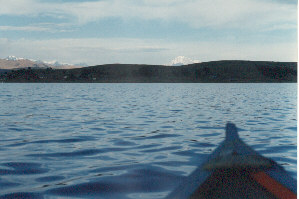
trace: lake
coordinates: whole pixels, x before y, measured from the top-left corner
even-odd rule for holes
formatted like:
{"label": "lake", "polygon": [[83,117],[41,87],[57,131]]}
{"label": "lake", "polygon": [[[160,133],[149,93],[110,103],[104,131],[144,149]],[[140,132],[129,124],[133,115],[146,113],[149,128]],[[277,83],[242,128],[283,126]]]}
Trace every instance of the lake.
{"label": "lake", "polygon": [[240,136],[247,144],[260,153],[275,160],[287,170],[293,177],[297,179],[297,84],[146,84],[10,84],[2,83],[0,87],[0,99],[1,103],[0,114],[0,195],[5,198],[21,196],[35,198],[163,198],[177,186],[177,182],[192,172],[203,159],[208,155],[223,141],[225,126],[228,121],[235,123],[239,130]]}

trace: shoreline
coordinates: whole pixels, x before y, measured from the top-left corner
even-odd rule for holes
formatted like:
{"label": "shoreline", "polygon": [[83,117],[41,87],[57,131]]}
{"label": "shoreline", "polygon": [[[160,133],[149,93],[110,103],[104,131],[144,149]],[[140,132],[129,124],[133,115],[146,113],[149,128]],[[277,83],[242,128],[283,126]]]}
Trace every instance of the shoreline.
{"label": "shoreline", "polygon": [[297,83],[297,62],[276,62],[254,61],[215,61],[179,66],[144,65],[130,64],[116,64],[92,66],[81,68],[72,69],[32,68],[13,70],[1,70],[0,77],[0,82],[7,83]]}

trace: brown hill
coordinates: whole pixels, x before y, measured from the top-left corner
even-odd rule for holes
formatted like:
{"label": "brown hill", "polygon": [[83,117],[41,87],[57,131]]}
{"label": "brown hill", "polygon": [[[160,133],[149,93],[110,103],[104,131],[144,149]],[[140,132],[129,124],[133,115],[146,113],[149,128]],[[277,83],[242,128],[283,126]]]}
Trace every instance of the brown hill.
{"label": "brown hill", "polygon": [[81,66],[67,65],[55,66],[53,65],[40,62],[37,62],[26,59],[10,60],[4,59],[0,59],[0,69],[15,69],[30,68],[45,68],[62,69],[66,69],[81,68]]}

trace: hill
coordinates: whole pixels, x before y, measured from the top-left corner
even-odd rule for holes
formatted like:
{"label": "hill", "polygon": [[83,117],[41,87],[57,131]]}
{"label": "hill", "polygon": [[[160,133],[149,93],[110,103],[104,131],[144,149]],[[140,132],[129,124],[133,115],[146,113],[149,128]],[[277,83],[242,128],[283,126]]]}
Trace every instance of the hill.
{"label": "hill", "polygon": [[47,68],[64,69],[79,68],[83,66],[72,65],[70,64],[60,64],[60,63],[56,61],[51,62],[47,62],[31,60],[22,58],[18,58],[14,56],[8,56],[8,57],[4,59],[0,59],[0,69],[13,69],[32,68],[36,68],[34,69],[41,68]]}
{"label": "hill", "polygon": [[109,83],[107,82],[132,83],[138,82],[147,83],[159,82],[170,83],[191,82],[198,83],[214,83],[237,82],[297,82],[297,62],[278,62],[256,61],[233,61],[218,61],[198,63],[177,67],[179,66],[146,65],[126,64],[116,64],[92,66],[88,67],[72,69],[53,69],[49,68],[45,69],[31,69],[13,70],[3,73],[0,77],[1,81],[6,82],[90,82]]}

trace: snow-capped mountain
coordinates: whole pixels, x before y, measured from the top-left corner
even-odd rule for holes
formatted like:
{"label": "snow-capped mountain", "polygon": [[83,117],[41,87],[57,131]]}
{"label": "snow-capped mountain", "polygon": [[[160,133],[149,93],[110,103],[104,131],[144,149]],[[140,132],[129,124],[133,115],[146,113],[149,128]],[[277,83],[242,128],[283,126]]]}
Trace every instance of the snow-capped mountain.
{"label": "snow-capped mountain", "polygon": [[15,56],[9,56],[5,58],[5,60],[12,61],[24,60],[24,58],[19,58]]}
{"label": "snow-capped mountain", "polygon": [[188,65],[189,64],[197,63],[201,62],[198,60],[194,60],[190,58],[183,56],[179,56],[177,57],[171,61],[169,65],[174,66]]}
{"label": "snow-capped mountain", "polygon": [[55,60],[56,61],[45,61],[29,59],[21,58],[14,56],[9,56],[3,59],[0,59],[0,69],[8,69],[27,68],[29,67],[34,68],[50,68],[63,69],[78,68],[86,66],[86,64],[71,64],[61,63]]}
{"label": "snow-capped mountain", "polygon": [[55,60],[51,61],[40,61],[39,59],[40,62],[51,65],[59,67],[57,66],[69,65],[73,65],[71,64],[65,63],[61,63]]}

